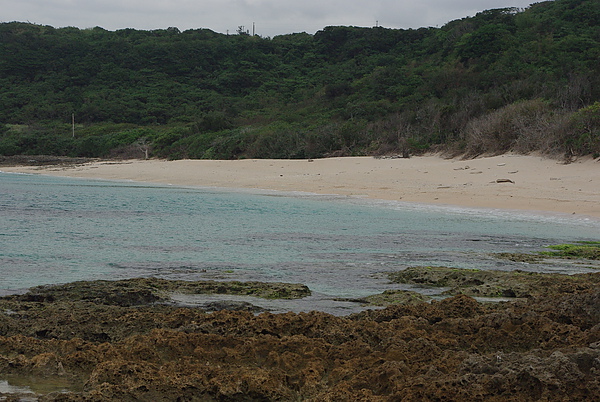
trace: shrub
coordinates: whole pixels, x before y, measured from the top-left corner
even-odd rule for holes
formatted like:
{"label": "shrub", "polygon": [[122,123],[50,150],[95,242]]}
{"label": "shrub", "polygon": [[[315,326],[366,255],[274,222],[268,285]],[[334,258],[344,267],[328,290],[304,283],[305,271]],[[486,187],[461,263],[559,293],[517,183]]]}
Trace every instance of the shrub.
{"label": "shrub", "polygon": [[593,155],[600,155],[600,101],[583,108],[572,114],[569,123],[569,129],[565,134],[564,142],[565,150],[565,156],[570,157],[592,154]]}
{"label": "shrub", "polygon": [[538,99],[516,102],[472,120],[466,125],[462,136],[466,145],[466,156],[476,156],[482,154],[499,154],[510,151],[526,153],[536,150],[547,152],[556,148],[557,137],[555,133],[560,125],[563,113],[553,111],[548,103]]}

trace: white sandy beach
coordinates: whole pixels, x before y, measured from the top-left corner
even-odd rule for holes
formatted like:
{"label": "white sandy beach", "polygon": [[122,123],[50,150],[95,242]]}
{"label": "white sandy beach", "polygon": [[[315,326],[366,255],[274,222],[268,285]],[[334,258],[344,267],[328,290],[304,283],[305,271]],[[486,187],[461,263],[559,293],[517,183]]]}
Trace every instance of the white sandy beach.
{"label": "white sandy beach", "polygon": [[358,196],[377,199],[474,207],[553,212],[583,215],[600,218],[600,162],[587,157],[569,164],[548,158],[507,154],[506,155],[468,160],[447,159],[434,155],[420,156],[407,159],[378,159],[370,157],[351,157],[308,160],[181,160],[175,161],[153,160],[132,160],[120,162],[97,162],[78,166],[62,167],[53,166],[45,167],[18,166],[0,168],[6,172],[34,173],[60,176],[125,180],[192,186],[261,189]]}

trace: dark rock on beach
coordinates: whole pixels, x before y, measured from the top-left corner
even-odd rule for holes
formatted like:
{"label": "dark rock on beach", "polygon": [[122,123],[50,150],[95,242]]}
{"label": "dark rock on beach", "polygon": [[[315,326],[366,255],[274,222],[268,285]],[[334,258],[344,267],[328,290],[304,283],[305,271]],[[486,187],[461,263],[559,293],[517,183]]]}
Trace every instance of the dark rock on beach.
{"label": "dark rock on beach", "polygon": [[[291,400],[331,401],[352,400],[372,401],[463,400],[520,401],[547,400],[600,400],[600,273],[579,277],[567,285],[563,275],[551,275],[537,282],[542,288],[527,291],[529,297],[510,302],[480,303],[465,294],[421,303],[409,297],[409,302],[339,318],[322,312],[273,314],[247,311],[247,305],[229,306],[243,311],[220,310],[208,313],[202,309],[182,307],[167,302],[169,292],[181,292],[182,283],[148,279],[108,282],[98,281],[32,289],[30,293],[0,298],[0,400],[79,401],[176,401]],[[17,384],[35,394],[4,390],[1,383]],[[41,383],[61,384],[59,389],[39,389]],[[238,283],[232,287],[237,291],[257,287]],[[464,284],[475,279],[451,279]],[[275,284],[280,294],[283,284]],[[195,282],[188,285],[198,291]],[[395,296],[391,291],[384,299]],[[438,279],[447,274],[436,273]],[[118,296],[105,293],[120,292]]]}

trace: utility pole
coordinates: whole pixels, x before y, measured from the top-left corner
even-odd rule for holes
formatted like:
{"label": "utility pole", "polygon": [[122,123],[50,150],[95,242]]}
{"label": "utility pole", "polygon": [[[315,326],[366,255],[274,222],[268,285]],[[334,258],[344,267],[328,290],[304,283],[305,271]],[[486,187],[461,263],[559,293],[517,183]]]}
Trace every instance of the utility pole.
{"label": "utility pole", "polygon": [[72,115],[72,137],[75,138],[75,125],[74,112]]}

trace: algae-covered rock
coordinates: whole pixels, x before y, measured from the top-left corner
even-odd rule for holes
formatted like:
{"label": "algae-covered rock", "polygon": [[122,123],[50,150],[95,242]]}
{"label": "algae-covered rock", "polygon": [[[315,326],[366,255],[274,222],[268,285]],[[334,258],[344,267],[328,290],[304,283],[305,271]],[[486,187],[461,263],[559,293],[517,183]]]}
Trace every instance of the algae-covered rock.
{"label": "algae-covered rock", "polygon": [[494,257],[511,261],[532,264],[540,263],[544,260],[543,256],[537,254],[519,253],[510,253],[505,252],[501,253],[495,253],[491,255]]}
{"label": "algae-covered rock", "polygon": [[563,244],[546,246],[553,251],[540,251],[535,254],[527,253],[509,253],[505,252],[492,254],[493,257],[509,260],[515,262],[534,264],[543,262],[548,259],[562,259],[579,260],[596,261],[600,260],[600,242],[586,241],[581,241],[574,244]]}
{"label": "algae-covered rock", "polygon": [[547,246],[554,251],[540,252],[541,255],[547,256],[555,258],[577,259],[600,260],[600,242],[582,242],[584,241],[573,244],[566,244]]}
{"label": "algae-covered rock", "polygon": [[390,289],[385,291],[382,293],[360,298],[336,298],[333,300],[337,301],[359,303],[365,305],[382,307],[394,305],[412,305],[427,302],[432,298],[417,292],[406,290],[394,290]]}
{"label": "algae-covered rock", "polygon": [[192,281],[170,280],[155,278],[136,278],[131,279],[112,281],[103,280],[91,281],[82,281],[59,285],[47,285],[35,287],[23,295],[17,296],[22,301],[74,301],[78,300],[108,305],[127,306],[145,305],[169,300],[169,294],[175,293],[194,294],[216,294],[247,295],[270,299],[288,299],[301,298],[312,294],[306,285],[283,283],[222,281]]}
{"label": "algae-covered rock", "polygon": [[398,304],[416,304],[426,302],[430,300],[430,297],[429,297],[417,292],[404,290],[387,290],[382,293],[365,297],[360,300],[374,306],[388,306]]}
{"label": "algae-covered rock", "polygon": [[592,289],[599,284],[598,277],[591,274],[563,275],[557,274],[547,274],[519,271],[496,271],[439,267],[411,267],[402,271],[390,273],[389,277],[391,281],[396,283],[413,284],[435,287],[450,288],[442,293],[449,295],[462,294],[481,297],[514,297],[519,298],[560,293],[570,293]]}
{"label": "algae-covered rock", "polygon": [[[197,308],[184,308],[162,303],[132,306],[98,304],[87,299],[69,300],[57,294],[21,300],[14,296],[0,298],[0,382],[31,388],[33,394],[0,391],[0,399],[52,401],[125,401],[304,400],[324,401],[353,400],[591,400],[600,393],[600,273],[580,277],[589,287],[555,286],[551,296],[540,290],[537,296],[508,303],[480,303],[468,296],[460,295],[429,303],[397,304],[344,317],[337,317],[321,312],[273,314],[223,310],[207,313]],[[436,274],[427,280],[425,274],[418,276],[422,283],[470,283],[474,278],[460,279],[455,269],[450,276],[441,270],[429,269]],[[49,392],[32,386],[43,382],[60,384],[65,390]],[[104,287],[105,283],[91,281],[85,295],[97,297],[93,286]],[[466,270],[463,274],[480,275],[479,271]],[[393,291],[383,295],[394,297],[403,293]],[[476,276],[477,280],[486,282],[486,277]]]}

